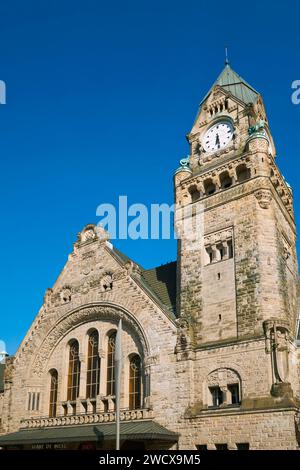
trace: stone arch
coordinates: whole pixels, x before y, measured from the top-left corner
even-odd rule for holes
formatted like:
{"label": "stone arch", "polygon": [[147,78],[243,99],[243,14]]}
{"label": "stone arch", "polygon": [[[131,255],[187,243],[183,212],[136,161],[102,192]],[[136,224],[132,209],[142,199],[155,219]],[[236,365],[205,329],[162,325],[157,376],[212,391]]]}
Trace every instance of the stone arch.
{"label": "stone arch", "polygon": [[32,373],[40,377],[44,374],[45,369],[52,352],[61,340],[65,336],[76,327],[88,322],[97,320],[106,319],[111,320],[117,324],[120,318],[122,318],[124,327],[130,329],[135,336],[138,342],[141,346],[145,357],[150,356],[150,348],[148,340],[142,327],[137,318],[124,308],[114,304],[106,303],[98,303],[79,307],[69,312],[61,318],[52,328],[45,337],[36,354],[28,370],[28,374]]}
{"label": "stone arch", "polygon": [[237,165],[235,169],[236,177],[238,183],[243,182],[251,178],[251,171],[249,167],[244,163],[240,163],[242,164]]}
{"label": "stone arch", "polygon": [[223,383],[229,383],[233,380],[238,380],[241,384],[241,378],[239,373],[235,370],[231,368],[221,367],[216,369],[215,369],[208,373],[207,378],[206,380],[208,385],[213,385]]}
{"label": "stone arch", "polygon": [[209,177],[210,178],[205,179],[203,183],[204,187],[205,194],[206,196],[211,195],[215,193],[217,189],[215,182],[213,178]]}
{"label": "stone arch", "polygon": [[240,374],[234,369],[224,367],[220,367],[211,371],[206,375],[206,379],[204,382],[204,400],[208,406],[213,406],[212,400],[213,390],[215,391],[218,389],[222,399],[221,403],[224,405],[230,404],[230,396],[232,388],[234,388],[236,393],[237,399],[235,402],[231,401],[231,403],[240,403],[243,395],[242,386],[242,382]]}

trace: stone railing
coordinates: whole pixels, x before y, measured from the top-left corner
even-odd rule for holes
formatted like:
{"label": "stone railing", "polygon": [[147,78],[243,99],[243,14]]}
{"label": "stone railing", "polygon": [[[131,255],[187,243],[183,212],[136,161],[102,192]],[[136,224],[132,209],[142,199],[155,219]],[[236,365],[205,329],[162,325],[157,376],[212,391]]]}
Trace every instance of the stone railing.
{"label": "stone railing", "polygon": [[[60,416],[51,418],[47,417],[30,418],[21,420],[21,428],[24,429],[40,428],[62,426],[78,425],[93,424],[115,422],[116,418],[115,412],[102,412],[104,413],[86,414],[80,414],[72,416]],[[140,409],[136,410],[122,410],[120,414],[120,421],[127,421],[149,419],[153,419],[153,411],[146,409]]]}

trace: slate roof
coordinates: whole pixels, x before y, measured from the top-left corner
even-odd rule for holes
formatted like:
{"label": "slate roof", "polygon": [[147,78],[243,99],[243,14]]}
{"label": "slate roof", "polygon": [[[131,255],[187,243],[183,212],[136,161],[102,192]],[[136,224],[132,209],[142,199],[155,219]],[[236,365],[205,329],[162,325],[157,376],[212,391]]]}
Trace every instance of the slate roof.
{"label": "slate roof", "polygon": [[143,279],[148,285],[155,293],[160,300],[171,312],[176,313],[176,269],[177,265],[176,261],[164,265],[147,270],[142,271],[142,275]]}
{"label": "slate roof", "polygon": [[[136,280],[141,283],[143,287],[169,311],[174,318],[176,311],[176,272],[177,262],[175,261],[161,266],[146,270],[140,265],[134,262],[141,272],[141,276],[136,276]],[[130,258],[113,246],[113,252],[122,263],[133,262]]]}
{"label": "slate roof", "polygon": [[259,95],[259,93],[240,76],[231,68],[229,64],[227,64],[223,70],[216,81],[202,101],[201,104],[203,103],[210,94],[215,86],[218,85],[230,93],[241,101],[246,104],[251,103],[255,103]]}
{"label": "slate roof", "polygon": [[[38,429],[22,430],[2,436],[0,436],[0,446],[17,445],[25,445],[46,443],[67,442],[79,442],[83,440],[91,442],[100,442],[104,440],[111,440],[115,439],[116,427],[116,423],[107,423],[98,425],[67,426]],[[120,436],[122,440],[130,439],[135,440],[152,440],[156,439],[174,442],[178,442],[178,434],[169,430],[152,420],[141,420],[143,421],[121,422],[120,427]]]}

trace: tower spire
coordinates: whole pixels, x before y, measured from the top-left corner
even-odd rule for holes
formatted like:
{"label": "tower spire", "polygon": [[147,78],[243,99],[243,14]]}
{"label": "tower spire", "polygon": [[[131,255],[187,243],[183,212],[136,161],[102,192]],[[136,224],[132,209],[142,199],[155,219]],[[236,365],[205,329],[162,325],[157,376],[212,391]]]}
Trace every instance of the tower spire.
{"label": "tower spire", "polygon": [[226,45],[225,50],[225,65],[229,65],[228,51],[228,47]]}

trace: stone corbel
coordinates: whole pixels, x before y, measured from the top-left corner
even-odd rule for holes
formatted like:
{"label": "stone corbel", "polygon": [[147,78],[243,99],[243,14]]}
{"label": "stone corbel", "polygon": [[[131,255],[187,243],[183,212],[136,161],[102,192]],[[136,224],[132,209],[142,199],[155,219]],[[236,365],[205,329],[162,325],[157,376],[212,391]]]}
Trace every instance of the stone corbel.
{"label": "stone corbel", "polygon": [[261,208],[266,209],[267,209],[271,206],[270,205],[272,199],[272,195],[270,190],[260,189],[262,190],[255,191],[255,195]]}

